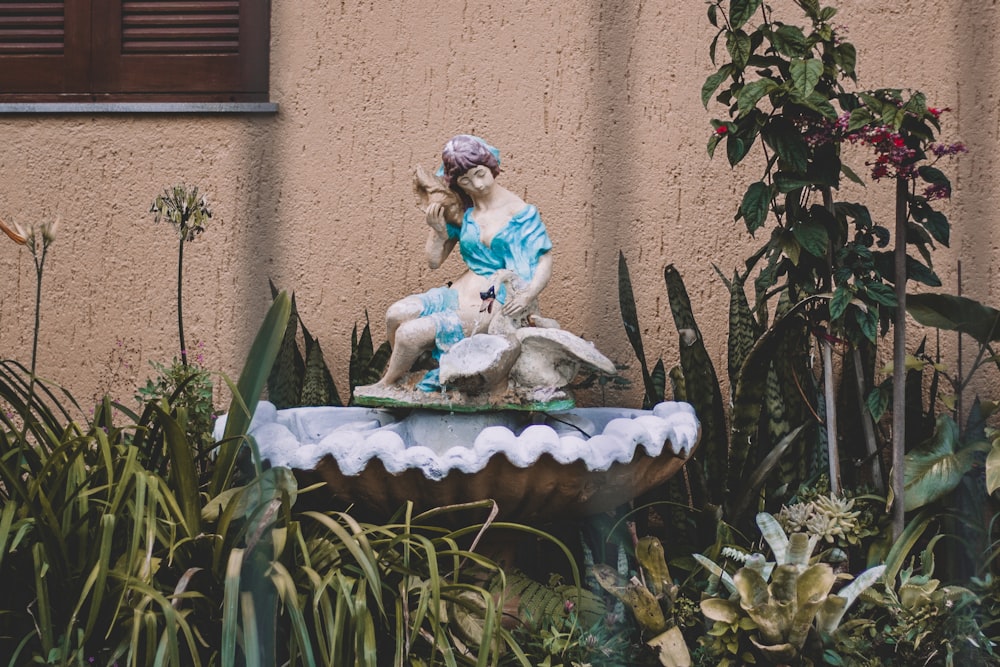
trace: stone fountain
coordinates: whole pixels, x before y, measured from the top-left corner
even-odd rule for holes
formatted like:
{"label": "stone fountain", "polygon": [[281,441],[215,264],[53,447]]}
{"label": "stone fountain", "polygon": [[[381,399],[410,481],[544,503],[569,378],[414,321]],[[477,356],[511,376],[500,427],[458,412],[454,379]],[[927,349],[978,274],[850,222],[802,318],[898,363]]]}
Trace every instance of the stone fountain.
{"label": "stone fountain", "polygon": [[[276,409],[262,401],[250,429],[262,456],[272,464],[293,468],[304,481],[324,480],[334,500],[352,504],[369,516],[388,517],[408,500],[421,509],[493,498],[504,519],[535,523],[589,515],[617,507],[677,474],[698,441],[699,425],[691,406],[681,403],[662,403],[647,411],[616,408],[577,408],[568,387],[581,371],[611,375],[616,367],[589,342],[561,328],[555,320],[543,316],[537,300],[552,274],[551,242],[537,210],[497,183],[499,151],[477,137],[459,134],[444,147],[441,168],[433,175],[418,167],[413,181],[429,230],[426,251],[431,268],[437,268],[457,245],[468,270],[444,285],[397,301],[387,310],[387,334],[393,351],[379,383],[354,389],[356,407]],[[429,358],[434,368],[415,370]]]}

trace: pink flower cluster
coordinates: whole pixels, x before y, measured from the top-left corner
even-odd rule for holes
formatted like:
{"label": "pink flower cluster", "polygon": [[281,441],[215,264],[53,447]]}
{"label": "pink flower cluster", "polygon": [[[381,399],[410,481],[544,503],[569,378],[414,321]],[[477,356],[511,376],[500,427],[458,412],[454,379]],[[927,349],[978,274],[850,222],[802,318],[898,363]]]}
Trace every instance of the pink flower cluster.
{"label": "pink flower cluster", "polygon": [[[850,113],[843,113],[835,121],[800,118],[798,123],[807,144],[812,148],[832,142],[865,145],[871,147],[876,155],[875,159],[866,162],[866,166],[870,167],[872,178],[877,181],[888,177],[913,179],[917,177],[916,149],[908,147],[904,137],[887,125],[867,125],[849,132]],[[968,151],[962,142],[950,143],[933,143],[927,148],[935,157],[951,156]],[[950,197],[950,189],[943,185],[930,185],[924,193],[929,200]],[[949,109],[928,108],[928,112],[936,119]]]}

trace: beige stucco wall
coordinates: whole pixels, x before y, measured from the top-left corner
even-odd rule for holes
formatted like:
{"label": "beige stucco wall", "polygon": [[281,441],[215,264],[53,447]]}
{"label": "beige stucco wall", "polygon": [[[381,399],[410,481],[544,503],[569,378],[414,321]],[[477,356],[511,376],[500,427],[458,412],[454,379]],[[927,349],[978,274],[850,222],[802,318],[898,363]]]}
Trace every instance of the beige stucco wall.
{"label": "beige stucco wall", "polygon": [[[416,163],[434,167],[443,141],[455,133],[473,131],[503,150],[503,183],[539,207],[554,242],[555,273],[542,307],[618,361],[633,362],[617,308],[617,254],[626,253],[635,286],[648,357],[676,361],[676,339],[662,282],[663,265],[675,263],[685,278],[709,348],[724,368],[726,293],[711,264],[730,274],[755,244],[731,217],[757,164],[735,170],[705,154],[709,118],[724,111],[701,107],[698,91],[712,66],[706,48],[713,35],[702,2],[512,0],[500,3],[367,2],[273,2],[270,98],[281,106],[276,116],[146,115],[0,116],[0,217],[26,223],[52,215],[63,219],[45,278],[39,370],[85,399],[106,386],[120,340],[139,369],[117,371],[117,378],[147,374],[146,361],[175,355],[175,238],[169,227],[154,226],[147,207],[161,188],[179,181],[198,184],[210,196],[217,219],[200,240],[186,249],[185,307],[187,339],[203,341],[207,365],[235,374],[268,302],[267,277],[296,292],[301,314],[326,351],[339,384],[345,386],[350,329],[369,311],[378,341],[385,337],[381,314],[395,298],[444,282],[460,270],[457,257],[434,273],[426,268],[421,249],[426,231],[411,192],[409,169]],[[891,3],[842,0],[838,17],[858,49],[862,87],[907,86],[924,90],[932,104],[955,110],[944,118],[946,138],[965,140],[971,152],[948,167],[958,187],[947,211],[953,223],[952,248],[934,255],[947,289],[956,289],[955,261],[963,260],[964,294],[1000,305],[1000,235],[994,210],[1000,114],[997,110],[999,8],[994,0],[907,0]],[[28,254],[0,237],[0,357],[29,359],[34,279]],[[861,194],[877,216],[889,221],[889,185],[874,185]],[[799,23],[789,0],[775,0],[776,9]],[[633,404],[639,389],[613,401]]]}

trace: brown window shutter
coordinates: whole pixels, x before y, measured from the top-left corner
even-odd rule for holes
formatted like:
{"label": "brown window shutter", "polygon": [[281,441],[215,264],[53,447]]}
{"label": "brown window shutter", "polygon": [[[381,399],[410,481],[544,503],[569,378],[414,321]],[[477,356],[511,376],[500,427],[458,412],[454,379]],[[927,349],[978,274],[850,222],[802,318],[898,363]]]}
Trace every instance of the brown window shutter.
{"label": "brown window shutter", "polygon": [[0,93],[9,99],[13,95],[21,94],[74,92],[88,85],[90,62],[90,0],[68,0],[60,1],[26,0],[0,2]]}
{"label": "brown window shutter", "polygon": [[98,96],[126,96],[130,99],[214,101],[266,101],[268,84],[269,0],[92,0],[99,9],[95,14],[93,30],[93,91]]}

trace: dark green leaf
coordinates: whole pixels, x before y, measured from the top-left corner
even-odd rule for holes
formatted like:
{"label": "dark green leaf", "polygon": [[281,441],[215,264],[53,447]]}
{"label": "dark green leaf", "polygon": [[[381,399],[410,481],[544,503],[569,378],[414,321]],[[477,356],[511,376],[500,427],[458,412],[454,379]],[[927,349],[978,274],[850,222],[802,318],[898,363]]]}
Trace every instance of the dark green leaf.
{"label": "dark green leaf", "polygon": [[847,129],[848,132],[853,132],[872,123],[875,119],[871,112],[865,107],[859,107],[851,111]]}
{"label": "dark green leaf", "polygon": [[927,285],[933,287],[937,287],[941,286],[941,281],[934,271],[910,256],[907,256],[906,260],[907,278]]}
{"label": "dark green leaf", "polygon": [[707,77],[701,91],[701,100],[705,109],[712,96],[724,80],[729,77],[733,69],[731,64],[725,64],[717,72]]}
{"label": "dark green leaf", "polygon": [[707,146],[707,151],[710,157],[714,157],[714,153],[716,148],[723,136],[717,133],[713,133],[709,139]]}
{"label": "dark green leaf", "polygon": [[877,340],[878,315],[872,308],[866,311],[859,308],[854,308],[850,310],[854,315],[855,320],[862,334],[873,343]]}
{"label": "dark green leaf", "polygon": [[[679,351],[687,401],[693,405],[701,421],[702,433],[701,445],[696,456],[703,463],[706,475],[711,480],[724,480],[729,451],[722,395],[717,375],[694,319],[690,301],[681,276],[673,266],[669,265],[665,270],[664,275],[671,310],[679,336]],[[712,502],[720,505],[725,497],[724,484],[716,484],[711,491]]]}
{"label": "dark green leaf", "polygon": [[823,62],[814,58],[803,59],[794,57],[788,67],[788,69],[795,91],[802,100],[808,99],[816,88],[816,85],[823,74]]}
{"label": "dark green leaf", "polygon": [[729,13],[731,26],[734,30],[743,26],[760,6],[762,0],[730,0],[730,9]]}
{"label": "dark green leaf", "polygon": [[707,11],[708,20],[714,27],[718,27],[718,21],[717,17],[718,9],[717,5],[713,4],[709,4]]}
{"label": "dark green leaf", "polygon": [[950,188],[950,181],[942,171],[934,167],[928,166],[922,166],[918,168],[918,175],[926,182],[936,185],[943,185]]}
{"label": "dark green leaf", "polygon": [[834,50],[834,61],[841,69],[844,75],[856,81],[856,66],[857,56],[856,49],[851,43],[845,42],[836,46]]}
{"label": "dark green leaf", "polygon": [[919,221],[921,224],[934,239],[946,247],[949,246],[950,236],[950,225],[945,215],[941,212],[930,210],[924,218]]}
{"label": "dark green leaf", "polygon": [[749,36],[742,30],[735,30],[737,31],[727,33],[726,45],[734,66],[739,70],[743,70],[746,66],[751,53],[751,41]]}
{"label": "dark green leaf", "polygon": [[746,156],[753,144],[753,136],[747,140],[735,134],[729,134],[727,140],[727,157],[729,162],[733,167],[737,164]]}
{"label": "dark green leaf", "polygon": [[829,305],[830,318],[833,320],[839,319],[845,311],[852,297],[852,291],[845,285],[839,285],[835,291]]}
{"label": "dark green leaf", "polygon": [[818,20],[820,15],[820,7],[819,0],[800,0],[799,4],[810,19]]}
{"label": "dark green leaf", "polygon": [[619,255],[618,272],[619,306],[626,335],[635,353],[641,369],[646,396],[652,397],[656,395],[656,388],[646,362],[641,332],[639,326],[634,296],[629,272],[624,255],[620,250]]}
{"label": "dark green leaf", "polygon": [[715,65],[716,63],[716,56],[718,41],[724,32],[724,30],[720,30],[715,36],[712,40],[709,47],[709,53],[711,62]]}
{"label": "dark green leaf", "polygon": [[894,288],[884,283],[872,282],[865,285],[867,296],[874,302],[890,307],[896,307],[897,303],[897,299],[895,293]]}
{"label": "dark green leaf", "polygon": [[770,207],[771,195],[770,188],[763,182],[754,182],[748,189],[743,198],[739,211],[745,221],[748,231],[752,234],[764,224]]}
{"label": "dark green leaf", "polygon": [[982,345],[1000,340],[1000,311],[969,298],[944,294],[927,294],[907,295],[907,312],[918,322],[923,325],[945,330],[956,331],[969,335]]}
{"label": "dark green leaf", "polygon": [[820,21],[829,21],[837,12],[837,8],[833,7],[826,7],[821,10],[819,17]]}
{"label": "dark green leaf", "polygon": [[786,193],[812,185],[812,181],[801,176],[779,171],[775,173],[774,180],[776,186],[779,192]]}
{"label": "dark green leaf", "polygon": [[[294,407],[298,406],[301,395],[301,391],[305,368],[304,360],[296,341],[298,318],[296,302],[293,294],[291,301],[291,311],[288,324],[276,359],[267,380],[267,390],[268,400],[279,409]],[[272,283],[272,293],[277,292]]]}
{"label": "dark green leaf", "polygon": [[866,183],[851,169],[847,165],[842,163],[841,166],[841,172],[850,180],[855,183],[864,187],[866,187]]}
{"label": "dark green leaf", "polygon": [[826,257],[828,246],[829,248],[829,237],[826,228],[820,223],[813,220],[808,220],[793,227],[792,232],[799,244],[812,255],[816,257],[822,258]]}
{"label": "dark green leaf", "polygon": [[752,109],[756,107],[758,101],[779,87],[772,79],[764,78],[752,82],[744,86],[740,91],[738,97],[738,107],[740,116],[745,115]]}
{"label": "dark green leaf", "polygon": [[800,58],[806,54],[810,49],[808,41],[800,28],[792,25],[782,25],[772,34],[772,43],[777,51],[783,55],[792,58]]}
{"label": "dark green leaf", "polygon": [[800,173],[806,172],[808,164],[808,147],[800,131],[793,123],[782,116],[776,116],[762,129],[762,137],[767,144],[771,146],[783,162],[781,168]]}
{"label": "dark green leaf", "polygon": [[878,421],[886,411],[889,406],[891,390],[886,389],[891,380],[886,380],[880,385],[872,389],[868,394],[866,398],[866,407],[874,420]]}

